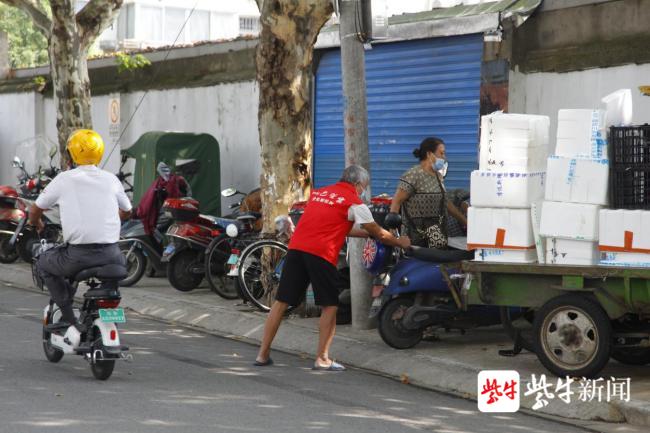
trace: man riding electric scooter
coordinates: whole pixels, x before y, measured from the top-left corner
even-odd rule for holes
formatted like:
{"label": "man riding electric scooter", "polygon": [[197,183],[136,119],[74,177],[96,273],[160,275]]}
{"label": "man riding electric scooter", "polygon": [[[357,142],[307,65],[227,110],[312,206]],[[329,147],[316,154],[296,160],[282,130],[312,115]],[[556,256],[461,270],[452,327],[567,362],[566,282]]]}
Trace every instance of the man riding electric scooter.
{"label": "man riding electric scooter", "polygon": [[46,187],[36,200],[29,213],[29,222],[40,231],[44,225],[40,218],[44,211],[58,205],[60,209],[61,221],[64,244],[46,251],[39,256],[36,263],[38,271],[52,298],[61,310],[62,320],[47,326],[48,330],[68,333],[73,325],[79,333],[85,332],[77,322],[72,305],[75,290],[68,280],[84,269],[111,264],[124,264],[124,258],[120,251],[117,243],[120,233],[120,219],[127,219],[130,215],[132,207],[121,183],[115,175],[103,170],[98,167],[104,152],[104,143],[100,135],[93,130],[81,129],[72,133],[67,143],[67,151],[75,168],[61,173]]}

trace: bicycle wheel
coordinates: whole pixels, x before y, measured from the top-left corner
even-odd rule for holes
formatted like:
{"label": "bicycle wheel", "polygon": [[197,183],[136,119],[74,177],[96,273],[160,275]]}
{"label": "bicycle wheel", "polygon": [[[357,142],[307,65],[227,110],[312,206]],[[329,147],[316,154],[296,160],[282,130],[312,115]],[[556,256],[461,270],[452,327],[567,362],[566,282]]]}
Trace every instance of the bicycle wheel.
{"label": "bicycle wheel", "polygon": [[228,261],[231,254],[233,240],[225,234],[214,240],[206,254],[205,268],[206,272],[206,277],[213,292],[222,297],[231,300],[239,297],[235,279],[227,276],[229,268]]}
{"label": "bicycle wheel", "polygon": [[238,272],[240,287],[247,299],[261,311],[265,312],[269,311],[275,296],[279,283],[283,265],[288,249],[284,243],[274,240],[262,240],[253,243],[244,250],[240,259]]}

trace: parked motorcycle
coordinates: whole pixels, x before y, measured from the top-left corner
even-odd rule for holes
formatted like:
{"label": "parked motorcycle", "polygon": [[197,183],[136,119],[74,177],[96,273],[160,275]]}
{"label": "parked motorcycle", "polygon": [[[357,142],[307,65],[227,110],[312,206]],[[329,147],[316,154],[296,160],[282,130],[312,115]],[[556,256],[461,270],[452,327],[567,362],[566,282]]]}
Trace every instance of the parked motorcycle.
{"label": "parked motorcycle", "polygon": [[204,254],[212,239],[224,233],[224,228],[231,220],[222,223],[220,218],[199,214],[199,201],[189,198],[182,198],[180,199],[166,199],[162,208],[174,221],[167,230],[168,243],[163,252],[162,261],[167,263],[167,276],[171,285],[179,291],[190,291],[198,287],[205,275]]}
{"label": "parked motorcycle", "polygon": [[[11,165],[20,171],[18,175],[20,195],[16,199],[16,210],[13,214],[13,218],[4,221],[15,234],[10,244],[14,246],[15,252],[24,262],[32,262],[34,247],[39,241],[39,236],[34,228],[25,224],[20,225],[20,229],[17,228],[19,224],[16,220],[26,219],[29,209],[38,196],[54,177],[60,173],[60,169],[54,165],[54,158],[58,152],[56,146],[50,146],[48,168],[38,167],[34,173],[30,174],[25,167],[25,162],[16,155]],[[58,207],[44,211],[44,220],[46,228],[46,237],[56,240],[60,235],[61,231]]]}
{"label": "parked motorcycle", "polygon": [[162,256],[159,246],[163,244],[166,231],[173,221],[163,213],[161,213],[153,235],[159,244],[155,246],[150,236],[145,233],[143,223],[137,219],[132,219],[124,223],[121,228],[120,235],[119,246],[125,257],[127,262],[127,277],[120,282],[120,286],[126,287],[135,285],[144,275],[148,268],[151,276],[158,274],[165,274],[167,266],[162,260]]}
{"label": "parked motorcycle", "polygon": [[23,201],[19,199],[17,190],[11,186],[1,185],[0,188],[0,263],[12,263],[16,261],[19,256],[15,246],[10,244],[10,241],[20,220],[25,216],[25,206]]}
{"label": "parked motorcycle", "polygon": [[[173,221],[169,214],[161,209],[153,232],[151,236],[146,233],[143,222],[137,214],[134,218],[124,223],[121,228],[119,244],[127,263],[127,277],[119,284],[124,287],[135,285],[147,271],[149,276],[165,275],[167,271],[167,262],[163,260],[163,249],[168,243],[166,233]],[[124,184],[126,193],[133,191],[133,186],[128,180],[132,173],[124,173],[123,169],[128,157],[124,155],[122,159],[122,164],[117,175],[118,179]],[[176,167],[178,172],[184,176],[190,176],[198,172],[198,162],[193,161]],[[160,194],[160,200],[166,196],[165,191],[156,190],[156,194]]]}
{"label": "parked motorcycle", "polygon": [[[372,292],[373,301],[369,317],[377,320],[379,333],[383,341],[390,346],[397,349],[411,348],[420,342],[426,328],[460,329],[462,331],[475,327],[493,325],[502,323],[502,312],[499,307],[485,306],[472,306],[463,310],[461,299],[461,286],[465,280],[463,275],[458,274],[457,263],[473,258],[473,252],[468,252],[458,245],[459,249],[451,248],[445,250],[412,246],[407,255],[370,238],[366,243],[363,251],[362,260],[367,270],[375,276]],[[525,313],[525,309],[507,309],[508,318],[514,320]],[[388,228],[397,228],[402,223],[390,222]],[[450,238],[450,246],[455,244],[454,239]]]}

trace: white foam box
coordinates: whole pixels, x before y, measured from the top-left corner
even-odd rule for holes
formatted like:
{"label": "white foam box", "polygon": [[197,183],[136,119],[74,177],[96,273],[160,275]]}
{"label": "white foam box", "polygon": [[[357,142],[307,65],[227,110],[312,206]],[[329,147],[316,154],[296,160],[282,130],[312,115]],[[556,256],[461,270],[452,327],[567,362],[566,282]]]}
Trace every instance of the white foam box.
{"label": "white foam box", "polygon": [[601,257],[600,264],[607,266],[641,267],[650,267],[650,254],[622,252],[601,252]]}
{"label": "white foam box", "polygon": [[545,160],[548,155],[548,138],[550,121],[547,116],[516,114],[509,114],[497,112],[481,117],[481,131],[479,157],[479,169],[483,171],[492,171],[533,172],[544,171]]}
{"label": "white foam box", "polygon": [[558,111],[558,123],[555,155],[572,158],[581,157],[600,159],[607,158],[607,149],[605,119],[605,110],[578,109],[563,109]]}
{"label": "white foam box", "polygon": [[[637,253],[646,254],[650,254],[650,211],[636,210],[618,210],[604,209],[600,211],[599,220],[599,244],[601,252]],[[636,258],[632,256],[628,258]]]}
{"label": "white foam box", "polygon": [[493,249],[482,248],[475,251],[474,261],[508,263],[535,263],[537,259],[534,249],[517,250]]}
{"label": "white foam box", "polygon": [[530,249],[534,252],[535,241],[533,235],[530,209],[483,208],[473,206],[468,209],[468,226],[467,241],[469,250],[486,248],[491,249]]}
{"label": "white foam box", "polygon": [[545,200],[552,201],[605,205],[608,205],[609,167],[609,161],[604,159],[569,158],[551,155],[548,159],[547,168],[547,177],[545,185]]}
{"label": "white foam box", "polygon": [[549,201],[544,201],[542,205],[542,211],[540,227],[540,235],[544,237],[594,241],[598,241],[599,229],[599,212],[601,208],[599,205],[568,203]]}
{"label": "white foam box", "polygon": [[476,170],[471,173],[470,192],[472,205],[479,207],[518,208],[526,208],[530,207],[532,202],[542,199],[544,195],[545,172],[529,173],[515,173],[484,171]]}
{"label": "white foam box", "polygon": [[597,265],[600,260],[600,254],[598,250],[598,242],[572,239],[548,238],[546,241],[546,264],[571,265]]}
{"label": "white foam box", "polygon": [[543,201],[536,201],[531,204],[531,220],[533,229],[533,233],[535,241],[535,245],[538,263],[543,264],[545,263],[545,251],[546,239],[540,235],[541,216],[542,206]]}

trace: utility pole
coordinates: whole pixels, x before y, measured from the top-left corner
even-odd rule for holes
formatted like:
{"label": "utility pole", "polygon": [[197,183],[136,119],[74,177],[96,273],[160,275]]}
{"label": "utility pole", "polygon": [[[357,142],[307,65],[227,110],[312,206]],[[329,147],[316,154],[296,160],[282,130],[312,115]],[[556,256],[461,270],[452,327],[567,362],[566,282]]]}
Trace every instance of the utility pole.
{"label": "utility pole", "polygon": [[[365,56],[363,44],[360,39],[359,19],[355,20],[360,14],[361,6],[361,0],[339,0],[341,60],[344,110],[345,163],[346,167],[353,164],[359,165],[370,171],[370,164],[368,146],[367,103],[366,96],[365,66],[364,61]],[[350,272],[352,323],[354,329],[370,329],[372,325],[368,317],[371,304],[371,290],[372,280],[370,276],[361,265],[361,256],[364,240],[350,237],[348,245]]]}

